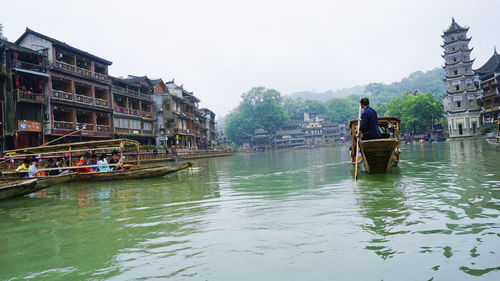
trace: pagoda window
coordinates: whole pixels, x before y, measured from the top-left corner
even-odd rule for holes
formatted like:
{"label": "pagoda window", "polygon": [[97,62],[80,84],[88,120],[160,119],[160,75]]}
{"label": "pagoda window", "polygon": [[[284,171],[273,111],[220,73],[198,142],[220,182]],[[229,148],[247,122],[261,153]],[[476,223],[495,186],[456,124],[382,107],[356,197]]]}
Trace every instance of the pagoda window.
{"label": "pagoda window", "polygon": [[456,89],[458,92],[459,88],[459,85],[456,85],[455,87],[455,91]]}
{"label": "pagoda window", "polygon": [[456,58],[454,58],[453,61],[456,62]]}
{"label": "pagoda window", "polygon": [[459,101],[457,101],[457,107],[461,108],[459,107],[461,107],[461,102]]}
{"label": "pagoda window", "polygon": [[454,70],[454,75],[457,75],[458,73],[458,71],[456,70]]}

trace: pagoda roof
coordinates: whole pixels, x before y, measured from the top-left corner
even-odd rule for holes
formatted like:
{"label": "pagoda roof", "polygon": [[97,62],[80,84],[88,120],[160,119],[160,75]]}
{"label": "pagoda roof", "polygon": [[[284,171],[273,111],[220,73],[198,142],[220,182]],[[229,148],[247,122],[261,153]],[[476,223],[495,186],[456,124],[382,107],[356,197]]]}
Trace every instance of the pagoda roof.
{"label": "pagoda roof", "polygon": [[461,64],[461,63],[466,64],[470,64],[474,63],[475,59],[473,59],[466,61],[460,60],[456,62],[450,63],[445,62],[445,66],[449,67],[450,66]]}
{"label": "pagoda roof", "polygon": [[42,56],[46,56],[44,53],[27,48],[8,41],[6,40],[0,39],[0,48],[4,47],[5,48],[6,48],[20,52],[36,55]]}
{"label": "pagoda roof", "polygon": [[455,19],[453,18],[452,17],[452,22],[450,26],[444,31],[442,32],[445,33],[441,36],[443,37],[446,35],[461,32],[470,30],[469,29],[469,27],[463,27],[456,23]]}
{"label": "pagoda roof", "polygon": [[464,91],[456,92],[452,92],[446,91],[446,94],[450,94],[453,95],[457,94],[472,93],[476,93],[476,95],[478,91],[476,89],[475,91],[463,90]]}
{"label": "pagoda roof", "polygon": [[448,52],[444,51],[444,54],[441,56],[444,57],[448,55],[454,54],[460,52],[470,52],[474,49],[472,46],[472,48],[464,50],[465,49],[460,48],[454,51]]}
{"label": "pagoda roof", "polygon": [[497,52],[495,47],[494,54],[490,58],[484,65],[474,71],[481,77],[482,75],[483,77],[489,74],[500,71],[500,56]]}
{"label": "pagoda roof", "polygon": [[445,46],[453,44],[459,42],[470,42],[472,38],[473,37],[468,37],[470,38],[464,38],[466,39],[460,38],[459,38],[456,40],[455,40],[448,42],[443,42],[445,43],[441,45],[441,47],[445,47]]}
{"label": "pagoda roof", "polygon": [[99,57],[71,46],[68,44],[45,35],[34,31],[28,28],[26,28],[25,32],[22,34],[20,38],[15,41],[16,44],[19,44],[24,38],[30,34],[44,39],[51,42],[53,44],[61,47],[84,56],[86,56],[92,59],[108,66],[112,64],[112,62]]}

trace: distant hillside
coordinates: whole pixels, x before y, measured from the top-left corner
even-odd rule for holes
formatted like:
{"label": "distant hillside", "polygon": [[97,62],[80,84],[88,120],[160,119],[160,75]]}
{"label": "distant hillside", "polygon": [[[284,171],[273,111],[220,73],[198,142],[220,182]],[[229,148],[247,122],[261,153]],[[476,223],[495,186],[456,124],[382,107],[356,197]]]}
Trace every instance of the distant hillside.
{"label": "distant hillside", "polygon": [[324,102],[332,98],[341,98],[346,97],[352,94],[360,95],[365,94],[370,94],[379,102],[387,102],[393,97],[401,95],[402,92],[417,90],[423,92],[432,92],[439,98],[443,97],[446,89],[443,80],[445,76],[444,70],[441,68],[435,68],[427,72],[417,71],[404,78],[400,81],[389,84],[381,83],[371,83],[365,86],[356,86],[333,91],[331,90],[321,93],[310,91],[304,91],[293,93],[287,96],[294,98],[300,98],[304,100],[316,100]]}
{"label": "distant hillside", "polygon": [[331,90],[324,92],[302,91],[293,93],[287,96],[291,98],[300,98],[304,100],[316,100],[324,102],[332,98],[341,98],[346,97],[352,94],[362,94],[365,90],[365,86],[355,86],[353,87],[345,88],[333,91]]}

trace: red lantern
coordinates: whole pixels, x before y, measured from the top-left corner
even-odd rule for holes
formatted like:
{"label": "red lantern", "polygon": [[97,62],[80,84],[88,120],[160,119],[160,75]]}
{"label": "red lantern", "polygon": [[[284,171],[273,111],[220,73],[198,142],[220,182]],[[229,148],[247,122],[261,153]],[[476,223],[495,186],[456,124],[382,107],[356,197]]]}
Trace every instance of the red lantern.
{"label": "red lantern", "polygon": [[18,136],[18,132],[15,132],[14,135],[16,139]]}
{"label": "red lantern", "polygon": [[38,83],[38,90],[42,91],[43,87],[43,85],[42,80],[39,80]]}
{"label": "red lantern", "polygon": [[19,76],[15,76],[15,85],[16,87],[20,87],[21,83],[20,82],[20,77]]}

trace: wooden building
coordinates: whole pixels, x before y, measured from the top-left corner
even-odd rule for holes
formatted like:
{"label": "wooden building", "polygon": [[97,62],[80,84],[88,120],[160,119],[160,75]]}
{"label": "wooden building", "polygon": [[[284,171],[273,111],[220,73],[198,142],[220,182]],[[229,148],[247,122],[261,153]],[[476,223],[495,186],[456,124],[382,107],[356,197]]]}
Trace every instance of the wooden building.
{"label": "wooden building", "polygon": [[34,50],[46,50],[50,66],[49,70],[47,110],[46,115],[47,119],[46,134],[48,141],[79,130],[79,133],[64,139],[65,142],[84,140],[108,139],[113,137],[112,102],[110,90],[110,80],[108,76],[108,67],[113,63],[84,51],[80,50],[65,43],[27,28],[24,34],[15,43]]}
{"label": "wooden building", "polygon": [[480,85],[482,92],[480,96],[479,103],[482,107],[481,116],[482,122],[485,124],[492,123],[500,119],[500,57],[495,48],[493,56],[481,67],[475,70],[479,77]]}
{"label": "wooden building", "polygon": [[0,118],[1,126],[0,131],[1,145],[1,149],[13,149],[41,145],[44,140],[44,117],[47,105],[47,84],[49,75],[47,74],[46,59],[47,55],[44,51],[38,52],[4,40],[0,40]]}
{"label": "wooden building", "polygon": [[137,140],[142,144],[149,145],[155,144],[155,138],[152,91],[153,91],[153,82],[146,76],[129,76],[130,77],[124,79],[115,77],[111,77],[111,91],[113,95],[114,132],[115,138],[125,138]]}

